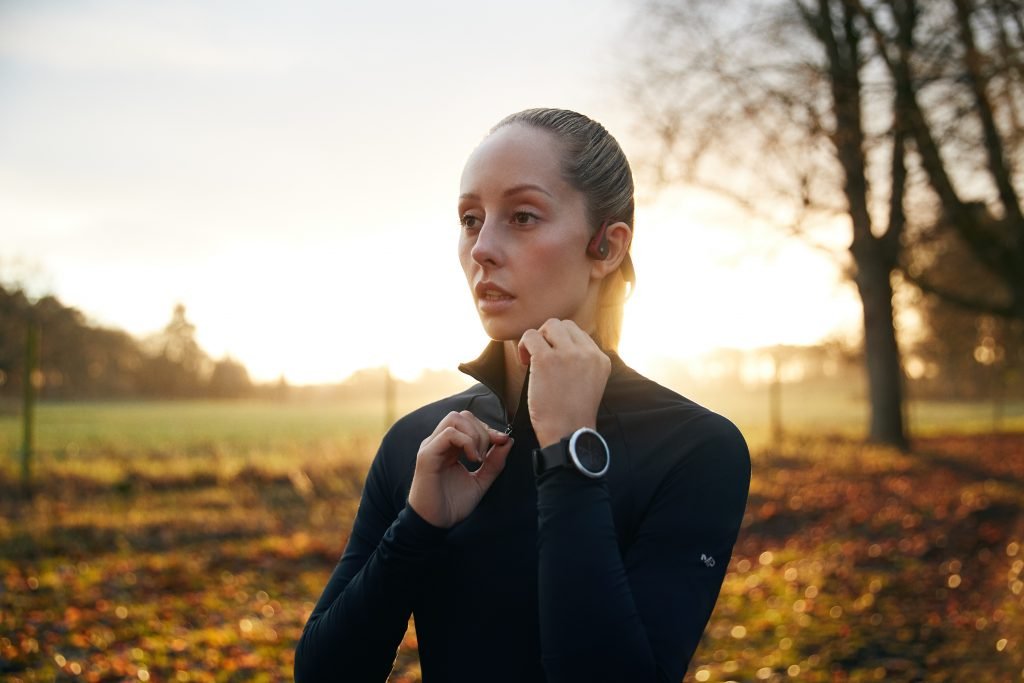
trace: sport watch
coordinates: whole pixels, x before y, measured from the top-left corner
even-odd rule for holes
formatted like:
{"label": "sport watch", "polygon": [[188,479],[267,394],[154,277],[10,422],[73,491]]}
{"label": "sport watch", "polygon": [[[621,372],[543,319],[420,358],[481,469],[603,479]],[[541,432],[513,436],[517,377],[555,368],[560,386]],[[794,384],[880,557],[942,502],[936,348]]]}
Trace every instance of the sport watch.
{"label": "sport watch", "polygon": [[600,478],[607,472],[610,462],[610,453],[606,442],[598,432],[590,428],[584,427],[577,430],[571,435],[554,444],[533,450],[534,472],[537,477],[548,471],[559,468],[573,469],[590,478]]}

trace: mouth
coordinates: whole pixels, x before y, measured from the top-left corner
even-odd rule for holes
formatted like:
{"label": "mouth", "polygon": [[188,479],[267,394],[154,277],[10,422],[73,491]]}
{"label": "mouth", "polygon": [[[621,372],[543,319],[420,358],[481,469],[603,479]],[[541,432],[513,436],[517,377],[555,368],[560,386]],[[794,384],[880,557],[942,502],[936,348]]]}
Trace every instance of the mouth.
{"label": "mouth", "polygon": [[478,283],[474,289],[477,299],[481,301],[497,301],[510,300],[516,298],[505,290],[491,283]]}
{"label": "mouth", "polygon": [[512,300],[514,297],[490,289],[489,291],[485,292],[483,296],[477,297],[483,301],[499,301]]}
{"label": "mouth", "polygon": [[497,314],[507,309],[515,299],[515,296],[503,289],[491,283],[478,283],[474,289],[479,310],[483,313],[492,314]]}

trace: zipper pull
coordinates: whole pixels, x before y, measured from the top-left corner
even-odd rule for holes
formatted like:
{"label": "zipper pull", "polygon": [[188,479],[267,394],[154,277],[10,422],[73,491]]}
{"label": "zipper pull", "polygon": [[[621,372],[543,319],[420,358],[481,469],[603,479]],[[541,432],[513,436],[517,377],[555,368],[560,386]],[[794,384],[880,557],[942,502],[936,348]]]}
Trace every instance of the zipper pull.
{"label": "zipper pull", "polygon": [[507,435],[511,433],[512,429],[512,424],[510,423],[508,423],[504,433]]}

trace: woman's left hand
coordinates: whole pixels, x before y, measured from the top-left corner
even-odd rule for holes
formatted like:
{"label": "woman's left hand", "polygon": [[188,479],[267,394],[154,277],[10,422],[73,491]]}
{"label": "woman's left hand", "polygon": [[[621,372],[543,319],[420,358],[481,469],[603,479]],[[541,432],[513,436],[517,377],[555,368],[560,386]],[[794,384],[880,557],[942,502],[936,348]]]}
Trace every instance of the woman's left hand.
{"label": "woman's left hand", "polygon": [[541,447],[548,446],[568,436],[580,427],[596,428],[597,411],[611,371],[611,361],[590,336],[571,320],[552,319],[546,321],[540,328],[527,330],[522,336],[518,346],[520,361],[531,368],[527,399],[530,418]]}

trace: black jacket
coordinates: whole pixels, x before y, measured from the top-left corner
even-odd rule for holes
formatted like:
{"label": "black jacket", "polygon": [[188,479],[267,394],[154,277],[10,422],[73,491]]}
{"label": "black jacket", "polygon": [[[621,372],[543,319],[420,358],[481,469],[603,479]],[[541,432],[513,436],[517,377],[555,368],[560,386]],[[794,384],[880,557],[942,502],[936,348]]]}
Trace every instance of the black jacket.
{"label": "black jacket", "polygon": [[[613,353],[611,373],[599,408],[597,429],[608,443],[612,460],[607,476],[597,481],[565,469],[534,478],[531,452],[537,445],[524,400],[511,425],[500,398],[504,381],[502,345],[493,341],[478,359],[459,368],[482,382],[460,393],[421,408],[399,420],[386,435],[370,468],[348,545],[306,625],[296,650],[295,681],[386,681],[410,617],[414,613],[424,683],[471,681],[681,681],[718,596],[742,518],[749,486],[750,460],[744,438],[730,421],[638,374]],[[467,409],[496,429],[510,428],[515,442],[504,470],[468,518],[449,530],[433,527],[406,505],[419,446],[448,412]]]}

